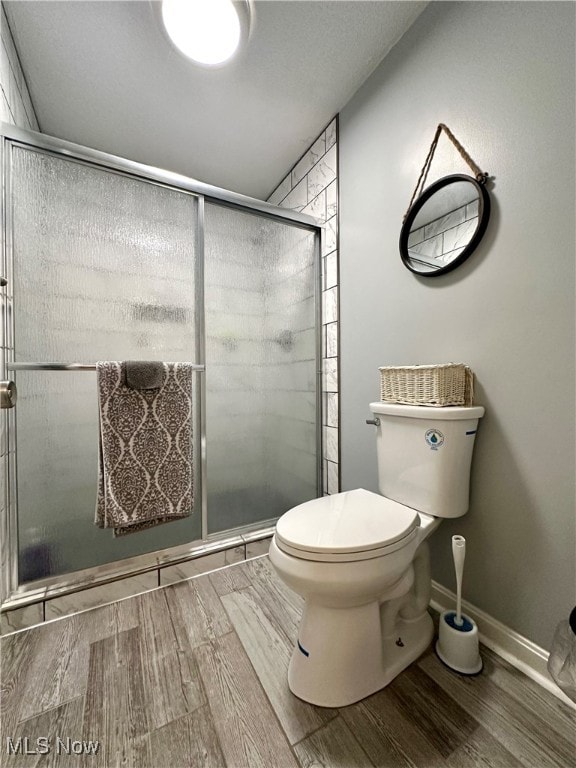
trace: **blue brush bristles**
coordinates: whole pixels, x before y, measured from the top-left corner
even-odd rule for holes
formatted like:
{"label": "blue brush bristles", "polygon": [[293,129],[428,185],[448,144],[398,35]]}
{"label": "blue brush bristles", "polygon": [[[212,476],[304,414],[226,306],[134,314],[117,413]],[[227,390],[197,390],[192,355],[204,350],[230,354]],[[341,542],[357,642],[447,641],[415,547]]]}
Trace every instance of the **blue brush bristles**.
{"label": "blue brush bristles", "polygon": [[462,624],[458,625],[456,621],[457,614],[454,612],[450,612],[444,616],[444,621],[452,628],[458,631],[463,632],[469,632],[473,630],[473,625],[465,616],[461,615]]}

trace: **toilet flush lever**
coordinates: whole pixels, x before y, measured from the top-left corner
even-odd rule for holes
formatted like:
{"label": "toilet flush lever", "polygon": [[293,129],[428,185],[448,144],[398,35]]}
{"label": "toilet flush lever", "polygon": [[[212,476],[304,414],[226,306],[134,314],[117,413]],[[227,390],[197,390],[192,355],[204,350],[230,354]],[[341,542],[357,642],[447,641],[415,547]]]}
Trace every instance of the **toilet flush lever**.
{"label": "toilet flush lever", "polygon": [[375,419],[368,419],[366,420],[366,424],[377,426],[381,425],[380,424],[380,419],[376,417]]}

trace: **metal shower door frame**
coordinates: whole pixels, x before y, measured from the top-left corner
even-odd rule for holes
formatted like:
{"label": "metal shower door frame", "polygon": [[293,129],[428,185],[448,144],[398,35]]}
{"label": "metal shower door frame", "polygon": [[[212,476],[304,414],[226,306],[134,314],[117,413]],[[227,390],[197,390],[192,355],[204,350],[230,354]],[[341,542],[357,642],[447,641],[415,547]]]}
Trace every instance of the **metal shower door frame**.
{"label": "metal shower door frame", "polygon": [[[316,416],[317,494],[322,494],[322,462],[321,271],[320,266],[325,224],[312,217],[186,177],[62,140],[2,123],[0,127],[2,171],[2,219],[3,227],[1,273],[8,281],[7,289],[2,287],[2,327],[4,344],[0,356],[0,380],[9,380],[8,365],[14,362],[12,303],[13,299],[13,247],[10,205],[12,199],[11,176],[11,150],[13,146],[47,154],[194,195],[197,200],[195,287],[195,301],[198,308],[195,339],[196,363],[205,364],[204,249],[205,236],[204,217],[204,199],[234,208],[257,214],[313,231],[315,236],[316,376]],[[5,410],[4,416],[8,442],[3,444],[7,454],[1,458],[0,477],[4,486],[4,499],[0,498],[0,611],[12,609],[53,597],[185,561],[190,558],[239,544],[243,537],[239,534],[226,537],[208,535],[207,497],[206,378],[204,370],[196,372],[199,404],[196,425],[200,439],[200,462],[201,541],[188,543],[21,585],[18,578],[18,521],[16,467],[16,421],[13,409]]]}

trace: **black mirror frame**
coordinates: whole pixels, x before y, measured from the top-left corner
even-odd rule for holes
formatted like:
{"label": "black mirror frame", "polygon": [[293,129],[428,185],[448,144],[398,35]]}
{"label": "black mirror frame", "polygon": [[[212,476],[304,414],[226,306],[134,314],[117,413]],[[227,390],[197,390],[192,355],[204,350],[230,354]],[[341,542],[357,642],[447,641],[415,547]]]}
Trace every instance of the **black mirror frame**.
{"label": "black mirror frame", "polygon": [[[484,183],[480,183],[476,178],[463,174],[454,174],[442,178],[426,188],[410,209],[402,226],[399,244],[400,252],[403,263],[410,271],[422,277],[434,277],[448,273],[460,265],[469,257],[479,244],[486,230],[490,215],[490,198]],[[479,195],[479,220],[477,228],[469,243],[459,255],[450,263],[438,269],[428,272],[422,272],[412,266],[408,250],[408,240],[412,224],[424,204],[438,191],[442,188],[458,181],[465,181],[471,183],[477,188]]]}

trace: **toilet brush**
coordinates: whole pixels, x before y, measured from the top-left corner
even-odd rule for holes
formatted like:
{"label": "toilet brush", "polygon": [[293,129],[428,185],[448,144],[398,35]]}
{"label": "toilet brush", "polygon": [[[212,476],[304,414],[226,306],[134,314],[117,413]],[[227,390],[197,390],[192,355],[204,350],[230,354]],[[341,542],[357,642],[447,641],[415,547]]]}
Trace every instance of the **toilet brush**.
{"label": "toilet brush", "polygon": [[461,616],[461,603],[462,581],[465,556],[466,546],[466,542],[464,537],[459,535],[452,536],[452,552],[455,566],[457,590],[457,607],[455,621],[456,626],[462,627],[463,623]]}
{"label": "toilet brush", "polygon": [[439,638],[436,644],[436,651],[440,659],[449,667],[462,674],[474,675],[480,672],[482,668],[482,660],[479,653],[478,629],[476,623],[469,617],[461,613],[461,603],[462,583],[466,546],[465,537],[455,534],[452,538],[452,552],[455,566],[457,590],[457,600],[456,611],[445,611],[440,615],[439,630]]}

